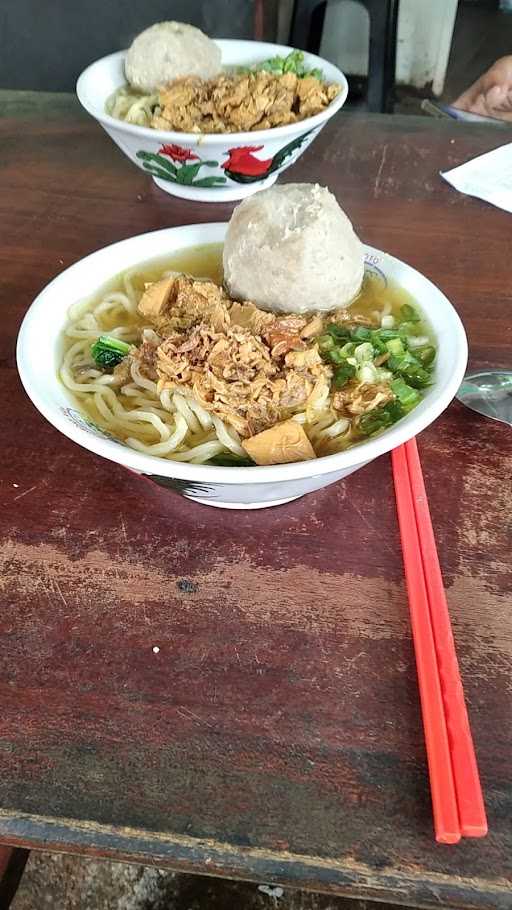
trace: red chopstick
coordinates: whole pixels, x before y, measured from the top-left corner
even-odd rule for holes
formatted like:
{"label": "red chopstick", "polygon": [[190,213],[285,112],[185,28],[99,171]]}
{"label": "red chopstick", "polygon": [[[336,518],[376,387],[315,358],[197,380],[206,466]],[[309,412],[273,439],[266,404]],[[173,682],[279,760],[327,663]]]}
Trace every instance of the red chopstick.
{"label": "red chopstick", "polygon": [[417,529],[405,448],[401,446],[392,451],[392,460],[397,508],[410,613],[428,763],[436,840],[442,843],[457,843],[461,836],[456,797],[443,701],[438,672],[433,635],[431,626],[428,599]]}
{"label": "red chopstick", "polygon": [[417,445],[416,440],[412,439],[405,444],[407,462],[430,609],[430,615],[436,652],[439,677],[442,690],[458,807],[461,834],[466,837],[482,837],[487,833],[487,821],[475,752],[469,722],[443,582]]}
{"label": "red chopstick", "polygon": [[436,840],[443,843],[457,843],[462,835],[469,837],[483,836],[487,831],[486,816],[453,639],[442,578],[416,443],[413,439],[392,452],[393,473],[415,652],[430,779]]}

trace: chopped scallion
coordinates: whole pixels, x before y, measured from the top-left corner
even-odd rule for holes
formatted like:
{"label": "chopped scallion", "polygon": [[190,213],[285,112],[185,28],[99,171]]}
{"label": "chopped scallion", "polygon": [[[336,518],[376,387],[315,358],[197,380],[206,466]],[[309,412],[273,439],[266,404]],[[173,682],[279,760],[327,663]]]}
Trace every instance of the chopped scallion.
{"label": "chopped scallion", "polygon": [[410,411],[419,401],[421,397],[419,392],[406,383],[403,378],[399,377],[390,382],[391,389],[406,412]]}
{"label": "chopped scallion", "polygon": [[356,373],[355,367],[347,362],[346,362],[335,370],[333,380],[334,388],[339,389],[343,387],[348,381],[350,379],[354,377]]}
{"label": "chopped scallion", "polygon": [[400,308],[400,316],[402,321],[406,321],[415,323],[420,321],[420,317],[412,306],[408,304],[403,304]]}

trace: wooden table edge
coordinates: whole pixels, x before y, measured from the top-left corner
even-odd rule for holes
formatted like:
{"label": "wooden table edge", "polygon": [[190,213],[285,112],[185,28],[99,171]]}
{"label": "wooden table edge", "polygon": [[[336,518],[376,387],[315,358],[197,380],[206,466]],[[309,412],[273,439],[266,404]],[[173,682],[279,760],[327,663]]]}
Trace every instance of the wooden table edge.
{"label": "wooden table edge", "polygon": [[386,869],[375,871],[361,862],[347,858],[339,860],[223,843],[216,840],[146,831],[63,818],[52,820],[29,814],[12,814],[0,809],[0,844],[44,851],[79,855],[158,867],[178,872],[209,875],[262,883],[268,883],[349,897],[393,902],[427,908],[439,907],[440,903],[455,910],[481,910],[485,906],[493,910],[510,910],[510,884],[505,881],[498,885],[485,884],[487,904],[473,901],[472,894],[478,902],[479,879],[462,877],[454,881],[453,876],[434,873],[427,875],[420,870]]}

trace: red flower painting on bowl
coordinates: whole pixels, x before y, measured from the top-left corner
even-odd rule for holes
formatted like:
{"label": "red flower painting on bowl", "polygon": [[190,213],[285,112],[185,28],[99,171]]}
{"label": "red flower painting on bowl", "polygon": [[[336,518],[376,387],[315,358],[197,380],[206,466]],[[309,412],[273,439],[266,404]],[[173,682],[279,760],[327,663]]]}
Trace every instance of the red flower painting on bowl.
{"label": "red flower painting on bowl", "polygon": [[189,149],[186,149],[176,144],[165,144],[167,145],[162,145],[158,152],[159,154],[169,156],[174,162],[184,162],[192,160],[199,160],[199,156]]}

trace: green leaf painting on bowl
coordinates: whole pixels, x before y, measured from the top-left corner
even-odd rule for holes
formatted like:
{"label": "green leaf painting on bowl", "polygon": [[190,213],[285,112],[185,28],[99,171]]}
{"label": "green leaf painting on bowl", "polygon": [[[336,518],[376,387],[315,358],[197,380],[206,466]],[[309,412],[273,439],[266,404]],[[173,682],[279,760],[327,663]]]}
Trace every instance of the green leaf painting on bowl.
{"label": "green leaf painting on bowl", "polygon": [[224,176],[197,177],[202,167],[219,167],[218,161],[202,160],[192,150],[173,144],[171,145],[162,145],[157,154],[140,150],[135,154],[142,162],[145,170],[155,177],[178,184],[198,187],[223,185],[227,182]]}

